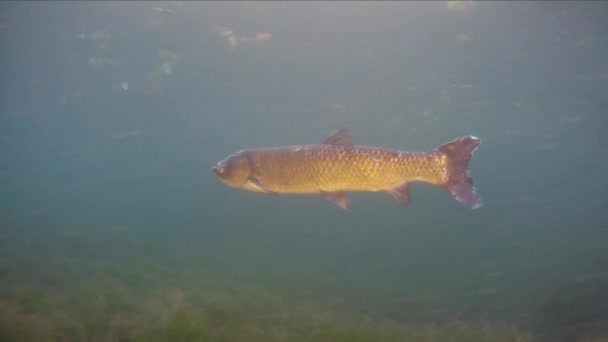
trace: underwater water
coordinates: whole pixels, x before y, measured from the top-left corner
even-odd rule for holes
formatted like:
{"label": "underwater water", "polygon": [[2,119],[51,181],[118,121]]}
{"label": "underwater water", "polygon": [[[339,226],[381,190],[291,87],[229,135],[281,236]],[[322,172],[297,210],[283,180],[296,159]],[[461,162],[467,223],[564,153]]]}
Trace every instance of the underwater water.
{"label": "underwater water", "polygon": [[[0,2],[0,326],[1,341],[608,341],[608,154],[608,5],[603,2],[494,2],[450,1],[418,2]],[[424,152],[466,134],[483,139],[469,166],[484,206],[472,211],[440,188],[418,182],[411,187],[411,205],[403,208],[385,192],[352,193],[346,212],[320,196],[294,196],[255,193],[226,187],[217,180],[210,168],[228,155],[244,148],[319,143],[342,127],[349,127],[355,144]]]}

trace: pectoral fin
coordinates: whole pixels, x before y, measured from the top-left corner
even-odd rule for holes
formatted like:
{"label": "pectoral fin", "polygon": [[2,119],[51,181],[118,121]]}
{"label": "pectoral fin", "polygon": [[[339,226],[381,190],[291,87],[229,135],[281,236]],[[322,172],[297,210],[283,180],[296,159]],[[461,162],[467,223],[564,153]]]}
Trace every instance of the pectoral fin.
{"label": "pectoral fin", "polygon": [[326,198],[344,210],[346,210],[348,205],[348,199],[345,193],[340,191],[336,192],[330,192],[321,190],[320,193]]}
{"label": "pectoral fin", "polygon": [[398,201],[401,205],[406,206],[408,205],[410,200],[409,189],[409,184],[407,183],[402,184],[402,185],[392,188],[386,191],[394,198],[394,199]]}
{"label": "pectoral fin", "polygon": [[270,193],[274,193],[276,192],[271,190],[263,184],[258,178],[252,177],[248,180],[252,183],[264,191]]}

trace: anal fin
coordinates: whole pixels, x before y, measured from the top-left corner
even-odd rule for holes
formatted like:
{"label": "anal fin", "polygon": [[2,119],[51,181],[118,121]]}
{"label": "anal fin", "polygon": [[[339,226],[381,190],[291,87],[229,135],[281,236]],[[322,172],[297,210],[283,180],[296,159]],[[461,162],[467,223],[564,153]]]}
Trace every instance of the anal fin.
{"label": "anal fin", "polygon": [[348,205],[348,199],[345,192],[337,191],[332,192],[328,191],[325,191],[321,190],[320,193],[326,198],[344,210],[346,210]]}
{"label": "anal fin", "polygon": [[403,206],[407,206],[409,204],[410,200],[409,187],[409,183],[405,183],[401,185],[387,190],[388,193]]}

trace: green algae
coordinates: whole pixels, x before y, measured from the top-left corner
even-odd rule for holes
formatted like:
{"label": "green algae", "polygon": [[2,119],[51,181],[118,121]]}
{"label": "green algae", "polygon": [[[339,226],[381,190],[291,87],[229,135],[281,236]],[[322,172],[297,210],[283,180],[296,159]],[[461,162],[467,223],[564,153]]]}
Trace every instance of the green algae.
{"label": "green algae", "polygon": [[[276,260],[271,254],[257,257],[266,264],[274,266],[271,271],[261,273],[254,271],[259,268],[248,254],[239,255],[239,264],[217,258],[225,253],[226,247],[218,243],[208,244],[204,250],[192,246],[161,258],[154,254],[163,252],[162,243],[138,242],[139,236],[100,230],[86,233],[74,230],[64,234],[54,233],[44,248],[44,256],[30,253],[31,241],[16,241],[6,253],[12,257],[9,273],[0,287],[0,340],[15,341],[352,341],[531,341],[530,334],[509,325],[487,321],[464,321],[436,324],[431,320],[414,322],[404,318],[390,320],[380,312],[367,310],[348,304],[348,292],[341,298],[333,297],[339,287],[336,276],[305,264],[297,271],[289,261]],[[413,310],[424,310],[424,301],[431,297],[428,293]],[[45,236],[35,236],[36,245]]]}
{"label": "green algae", "polygon": [[[183,291],[173,289],[156,298],[135,298],[130,300],[140,304],[139,310],[127,309],[129,305],[104,307],[103,303],[87,302],[78,307],[65,305],[61,308],[49,309],[33,315],[20,313],[21,307],[18,302],[4,303],[1,309],[3,315],[0,321],[0,336],[2,340],[37,341],[57,340],[62,341],[224,341],[375,341],[456,341],[486,341],[491,342],[532,341],[531,335],[505,323],[496,323],[485,320],[473,321],[456,321],[443,324],[412,324],[387,320],[375,320],[366,316],[323,307],[316,304],[298,303],[281,298],[267,298],[255,295],[247,298],[235,293],[205,292],[194,295],[186,295]],[[105,287],[105,295],[111,297],[121,292],[120,287]]]}

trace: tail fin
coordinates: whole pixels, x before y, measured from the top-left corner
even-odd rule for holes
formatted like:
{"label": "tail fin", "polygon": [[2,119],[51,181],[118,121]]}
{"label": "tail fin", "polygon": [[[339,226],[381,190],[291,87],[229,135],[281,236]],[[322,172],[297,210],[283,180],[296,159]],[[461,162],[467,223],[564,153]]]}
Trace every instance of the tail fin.
{"label": "tail fin", "polygon": [[441,146],[436,149],[447,157],[447,163],[448,181],[442,185],[456,200],[475,209],[482,206],[482,200],[476,195],[474,185],[469,173],[468,166],[474,152],[482,141],[474,136],[465,136],[452,141]]}

